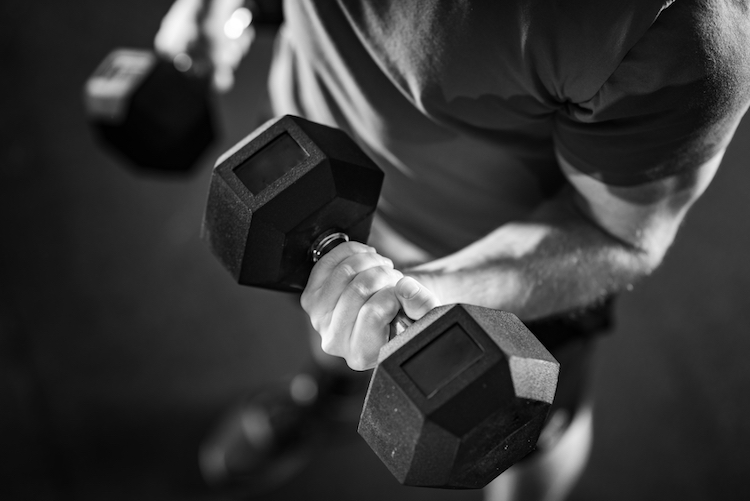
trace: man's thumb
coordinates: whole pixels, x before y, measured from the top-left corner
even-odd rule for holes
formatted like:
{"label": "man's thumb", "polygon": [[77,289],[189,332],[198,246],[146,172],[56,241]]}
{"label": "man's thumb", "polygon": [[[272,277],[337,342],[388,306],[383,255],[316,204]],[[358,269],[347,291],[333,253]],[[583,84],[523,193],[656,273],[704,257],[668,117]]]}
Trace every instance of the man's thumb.
{"label": "man's thumb", "polygon": [[407,316],[415,320],[422,318],[428,312],[441,304],[436,295],[412,277],[405,276],[396,283],[396,295],[403,309]]}

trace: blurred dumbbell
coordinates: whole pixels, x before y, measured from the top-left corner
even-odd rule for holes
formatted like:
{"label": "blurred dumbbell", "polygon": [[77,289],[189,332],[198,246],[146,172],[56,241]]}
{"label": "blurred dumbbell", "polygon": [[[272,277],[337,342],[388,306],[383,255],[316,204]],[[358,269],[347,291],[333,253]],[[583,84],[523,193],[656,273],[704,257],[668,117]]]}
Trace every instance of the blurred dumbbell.
{"label": "blurred dumbbell", "polygon": [[[218,135],[212,102],[212,88],[213,68],[208,56],[199,52],[177,54],[173,59],[162,56],[150,50],[118,49],[110,53],[96,69],[84,86],[84,101],[87,117],[97,137],[105,146],[123,156],[134,166],[148,171],[179,172],[189,171]],[[238,38],[252,25],[276,26],[280,21],[279,6],[267,2],[246,0],[243,7],[236,9],[224,24],[224,34],[230,39]],[[204,49],[207,43],[202,39],[197,48]],[[205,6],[198,16],[205,16]]]}
{"label": "blurred dumbbell", "polygon": [[[399,481],[407,485],[452,488],[480,488],[534,449],[556,389],[559,366],[555,359],[513,314],[467,305],[450,305],[437,308],[393,338],[381,350],[364,405],[358,431]],[[267,125],[244,139],[218,160],[212,177],[202,233],[217,257],[240,284],[287,291],[303,290],[315,259],[345,240],[367,241],[384,174],[344,132],[288,115]]]}
{"label": "blurred dumbbell", "polygon": [[207,68],[190,68],[187,59],[168,61],[148,50],[118,49],[109,54],[86,82],[84,99],[87,116],[98,138],[107,146],[124,156],[135,166],[146,170],[179,172],[188,171],[216,137],[215,126],[211,103],[211,75]]}

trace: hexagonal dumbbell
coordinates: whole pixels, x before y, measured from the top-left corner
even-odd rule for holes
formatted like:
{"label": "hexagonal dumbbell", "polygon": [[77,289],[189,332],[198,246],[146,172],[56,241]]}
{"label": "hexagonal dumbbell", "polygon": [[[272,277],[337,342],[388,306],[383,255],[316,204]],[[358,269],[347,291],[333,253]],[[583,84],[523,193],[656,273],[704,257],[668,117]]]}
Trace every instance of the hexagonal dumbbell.
{"label": "hexagonal dumbbell", "polygon": [[555,393],[559,369],[558,363],[515,316],[509,313],[470,305],[450,305],[436,308],[382,348],[370,384],[360,420],[358,431],[396,478],[404,485],[450,488],[481,488],[534,449]]}
{"label": "hexagonal dumbbell", "polygon": [[[453,488],[481,488],[534,448],[553,399],[560,365],[526,327],[512,314],[469,305],[452,305],[436,308],[383,346],[369,387],[358,431],[399,481],[407,485]],[[384,174],[343,131],[287,115],[258,129],[222,156],[213,171],[202,234],[220,261],[240,284],[287,291],[303,291],[315,259],[346,239],[366,242]],[[394,320],[404,326],[411,321]]]}

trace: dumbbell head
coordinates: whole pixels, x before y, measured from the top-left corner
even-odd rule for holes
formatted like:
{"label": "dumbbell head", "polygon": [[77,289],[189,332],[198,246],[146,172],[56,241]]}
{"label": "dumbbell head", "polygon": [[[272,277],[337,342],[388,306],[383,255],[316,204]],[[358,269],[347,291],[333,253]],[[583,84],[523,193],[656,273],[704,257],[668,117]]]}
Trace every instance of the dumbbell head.
{"label": "dumbbell head", "polygon": [[383,180],[383,173],[344,132],[292,116],[286,116],[262,127],[239,143],[218,160],[212,176],[202,232],[214,253],[239,283],[283,291],[302,291],[312,270],[311,248],[315,242],[334,232],[344,232],[353,240],[366,242]]}
{"label": "dumbbell head", "polygon": [[559,368],[557,361],[513,314],[469,305],[450,305],[436,308],[381,349],[378,364],[373,374],[361,417],[358,431],[396,478],[405,485],[447,488],[481,488],[534,449],[556,391]]}
{"label": "dumbbell head", "polygon": [[209,72],[179,71],[172,62],[158,57],[151,51],[127,49],[118,49],[109,54],[86,82],[84,90],[84,102],[88,119],[99,139],[107,146],[122,154],[135,166],[145,170],[172,172],[188,171],[215,138],[215,126],[212,114]]}

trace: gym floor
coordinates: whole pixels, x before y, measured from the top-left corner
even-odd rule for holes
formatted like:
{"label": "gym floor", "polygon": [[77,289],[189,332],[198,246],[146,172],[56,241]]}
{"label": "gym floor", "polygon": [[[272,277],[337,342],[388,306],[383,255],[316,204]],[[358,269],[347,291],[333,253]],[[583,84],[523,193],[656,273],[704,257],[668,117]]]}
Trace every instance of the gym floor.
{"label": "gym floor", "polygon": [[[82,83],[108,51],[117,46],[148,47],[171,0],[82,0],[75,2],[0,2],[0,370],[0,500],[221,500],[231,498],[206,488],[197,472],[196,449],[201,438],[224,408],[250,389],[302,368],[310,360],[303,321],[292,300],[284,295],[238,287],[212,258],[198,235],[211,166],[217,156],[256,126],[265,104],[264,86],[272,37],[263,32],[240,69],[236,89],[217,100],[225,134],[191,177],[139,176],[93,142],[81,105]],[[746,362],[750,348],[750,263],[745,256],[750,244],[750,199],[745,194],[750,181],[750,122],[739,129],[715,181],[691,213],[663,268],[619,301],[617,330],[602,340],[596,368],[596,441],[591,463],[571,500],[743,499],[750,459],[750,371]],[[481,494],[401,488],[352,430],[321,451],[310,469],[264,500],[479,500]]]}

